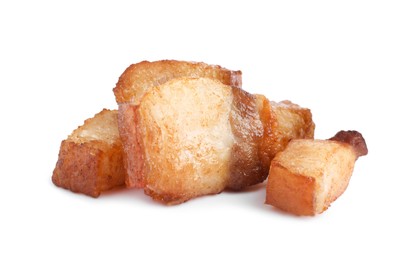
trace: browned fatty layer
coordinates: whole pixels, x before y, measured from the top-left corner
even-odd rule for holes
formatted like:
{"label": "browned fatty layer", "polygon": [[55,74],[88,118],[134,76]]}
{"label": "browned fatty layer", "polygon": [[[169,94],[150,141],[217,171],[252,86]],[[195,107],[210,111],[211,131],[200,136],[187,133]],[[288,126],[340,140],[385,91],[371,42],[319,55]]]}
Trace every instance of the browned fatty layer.
{"label": "browned fatty layer", "polygon": [[113,90],[116,98],[117,103],[129,103],[138,104],[145,91],[151,87],[160,85],[174,78],[186,77],[193,78],[205,77],[219,80],[222,84],[238,87],[242,87],[242,75],[241,71],[235,71],[229,70],[217,65],[211,65],[200,62],[193,62],[170,60],[163,60],[153,62],[145,61],[135,64],[130,65],[123,73],[120,77],[118,82]]}

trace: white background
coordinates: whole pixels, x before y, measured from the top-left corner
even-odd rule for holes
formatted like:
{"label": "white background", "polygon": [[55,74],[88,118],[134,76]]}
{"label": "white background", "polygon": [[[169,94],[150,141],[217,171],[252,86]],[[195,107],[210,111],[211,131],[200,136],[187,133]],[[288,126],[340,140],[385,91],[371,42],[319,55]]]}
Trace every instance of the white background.
{"label": "white background", "polygon": [[[412,203],[413,195],[412,146],[412,94],[408,90],[413,87],[413,10],[411,1],[359,1],[207,1],[200,3],[191,1],[78,1],[1,1],[0,6],[0,108],[1,118],[0,259],[28,259],[50,257],[58,259],[283,259],[304,257],[308,259],[352,259],[356,258],[412,259],[413,224]],[[368,144],[369,155],[358,160],[348,189],[324,214],[314,217],[293,217],[264,204],[265,183],[242,193],[224,192],[220,195],[198,198],[178,206],[167,207],[154,202],[139,190],[122,190],[106,193],[96,199],[72,193],[54,186],[51,180],[61,141],[74,129],[103,108],[117,108],[112,90],[124,69],[132,63],[160,59],[201,61],[243,71],[243,89],[253,93],[260,93],[275,101],[287,99],[311,109],[316,126],[316,138],[329,138],[341,129],[353,129],[362,132]]]}

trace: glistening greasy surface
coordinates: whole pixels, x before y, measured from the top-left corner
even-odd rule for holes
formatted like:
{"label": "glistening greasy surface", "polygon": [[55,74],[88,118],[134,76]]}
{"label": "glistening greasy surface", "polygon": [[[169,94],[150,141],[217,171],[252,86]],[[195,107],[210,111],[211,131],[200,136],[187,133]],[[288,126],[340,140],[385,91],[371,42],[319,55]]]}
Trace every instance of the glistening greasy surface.
{"label": "glistening greasy surface", "polygon": [[263,135],[263,125],[261,121],[255,95],[250,94],[238,88],[232,88],[232,93],[233,99],[231,107],[231,111],[229,119],[231,126],[232,133],[234,137],[234,144],[231,151],[230,168],[230,175],[227,188],[238,190],[261,182],[266,179],[268,172],[266,172],[259,157],[260,145]]}

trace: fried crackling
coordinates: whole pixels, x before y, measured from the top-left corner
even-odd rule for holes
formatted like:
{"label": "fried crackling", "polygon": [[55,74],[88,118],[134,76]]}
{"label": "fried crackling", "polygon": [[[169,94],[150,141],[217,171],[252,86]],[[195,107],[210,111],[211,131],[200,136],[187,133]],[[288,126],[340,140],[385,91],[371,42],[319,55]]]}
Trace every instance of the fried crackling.
{"label": "fried crackling", "polygon": [[351,178],[356,160],[360,156],[367,154],[367,147],[363,137],[358,131],[340,131],[336,136],[329,140],[306,140],[302,139],[292,140],[287,146],[285,150],[278,153],[272,161],[266,189],[266,203],[285,211],[298,215],[315,215],[324,212],[337,198],[343,194],[347,187]]}

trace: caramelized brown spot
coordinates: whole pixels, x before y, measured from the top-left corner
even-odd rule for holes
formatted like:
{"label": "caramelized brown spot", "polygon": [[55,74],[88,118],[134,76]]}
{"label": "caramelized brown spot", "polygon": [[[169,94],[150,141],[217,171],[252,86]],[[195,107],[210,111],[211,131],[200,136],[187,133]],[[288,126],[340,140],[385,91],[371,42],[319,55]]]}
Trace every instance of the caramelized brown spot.
{"label": "caramelized brown spot", "polygon": [[268,171],[264,169],[259,157],[259,152],[261,140],[263,136],[263,128],[258,111],[256,97],[238,88],[232,88],[233,99],[232,110],[230,116],[230,123],[235,140],[230,160],[230,174],[228,186],[226,187],[235,190],[239,190],[249,186],[263,182],[268,177]]}
{"label": "caramelized brown spot", "polygon": [[357,155],[357,157],[363,156],[368,154],[368,150],[367,147],[365,140],[362,135],[362,134],[357,131],[351,130],[347,131],[343,131],[343,130],[338,132],[335,136],[329,139],[329,140],[333,140],[342,142],[347,143],[351,145],[355,151]]}

